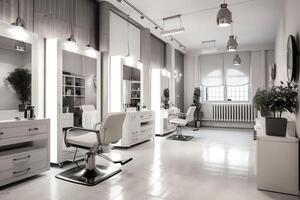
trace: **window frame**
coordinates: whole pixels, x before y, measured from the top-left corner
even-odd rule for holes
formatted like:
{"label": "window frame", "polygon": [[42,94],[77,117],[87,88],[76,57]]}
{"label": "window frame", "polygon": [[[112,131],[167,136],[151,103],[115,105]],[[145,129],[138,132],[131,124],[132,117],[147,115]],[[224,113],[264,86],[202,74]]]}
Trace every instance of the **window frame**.
{"label": "window frame", "polygon": [[[228,88],[226,87],[233,87],[235,86],[229,86],[225,85],[219,86],[201,86],[203,94],[204,94],[202,100],[204,101],[202,102],[215,103],[249,103],[251,100],[251,88],[250,84],[245,84],[243,85],[238,85],[235,87],[247,86],[248,86],[248,100],[237,100],[239,101],[231,100],[229,102],[228,97]],[[217,101],[212,100],[208,100],[207,90],[208,88],[212,88],[214,87],[223,87],[224,93],[224,99],[222,100],[215,100]]]}

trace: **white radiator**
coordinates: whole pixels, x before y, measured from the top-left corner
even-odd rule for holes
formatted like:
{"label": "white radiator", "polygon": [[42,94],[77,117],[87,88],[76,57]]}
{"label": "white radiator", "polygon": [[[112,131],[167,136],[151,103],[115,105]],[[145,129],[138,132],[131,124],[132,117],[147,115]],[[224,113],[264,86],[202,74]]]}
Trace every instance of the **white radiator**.
{"label": "white radiator", "polygon": [[212,105],[213,115],[213,121],[216,122],[238,122],[238,123],[242,122],[249,123],[253,123],[255,119],[254,112],[254,110],[251,104],[245,103],[217,103],[219,104],[214,104]]}

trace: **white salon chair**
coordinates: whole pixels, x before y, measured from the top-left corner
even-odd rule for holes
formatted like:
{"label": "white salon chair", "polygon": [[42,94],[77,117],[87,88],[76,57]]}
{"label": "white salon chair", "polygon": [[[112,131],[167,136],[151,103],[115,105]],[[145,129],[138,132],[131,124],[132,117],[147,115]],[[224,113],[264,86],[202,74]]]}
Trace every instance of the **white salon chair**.
{"label": "white salon chair", "polygon": [[168,137],[167,139],[173,140],[188,141],[192,139],[194,137],[190,136],[186,136],[182,135],[182,130],[188,123],[193,121],[196,108],[197,107],[193,106],[191,108],[190,106],[186,114],[184,113],[170,114],[168,117],[170,125],[171,124],[175,126],[174,134]]}
{"label": "white salon chair", "polygon": [[68,129],[65,133],[65,145],[68,147],[75,147],[76,149],[74,159],[76,156],[77,148],[88,150],[85,160],[85,165],[75,167],[71,169],[65,171],[61,173],[56,176],[57,178],[76,183],[90,186],[95,185],[100,182],[122,171],[115,168],[96,165],[95,156],[98,155],[107,160],[113,163],[123,165],[127,163],[133,159],[131,158],[126,160],[114,161],[105,155],[103,153],[102,148],[112,143],[116,143],[121,139],[122,133],[122,127],[124,120],[126,116],[126,113],[112,113],[107,115],[103,122],[95,125],[95,129],[93,130],[81,128],[72,128]]}

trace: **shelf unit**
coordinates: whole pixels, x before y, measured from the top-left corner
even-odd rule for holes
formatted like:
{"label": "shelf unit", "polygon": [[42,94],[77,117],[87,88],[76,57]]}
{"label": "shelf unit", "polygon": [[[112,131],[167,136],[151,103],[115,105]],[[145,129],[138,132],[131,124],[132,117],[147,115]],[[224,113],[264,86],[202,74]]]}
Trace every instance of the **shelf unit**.
{"label": "shelf unit", "polygon": [[140,81],[129,81],[130,85],[129,88],[130,86],[130,104],[133,105],[137,104],[139,103],[140,105],[141,99],[141,85]]}
{"label": "shelf unit", "polygon": [[63,83],[62,87],[63,104],[65,104],[64,99],[65,98],[71,98],[72,104],[74,107],[70,109],[72,110],[82,107],[80,106],[85,104],[85,78],[81,76],[73,75],[69,75],[63,74],[63,80],[62,78]]}

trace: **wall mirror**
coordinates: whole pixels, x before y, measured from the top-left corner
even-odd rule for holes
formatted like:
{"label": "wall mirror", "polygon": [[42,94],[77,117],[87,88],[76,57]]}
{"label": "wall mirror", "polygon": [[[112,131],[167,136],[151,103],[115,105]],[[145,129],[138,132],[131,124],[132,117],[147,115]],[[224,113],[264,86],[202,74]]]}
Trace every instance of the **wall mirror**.
{"label": "wall mirror", "polygon": [[161,104],[161,108],[165,109],[169,109],[170,107],[170,89],[169,84],[170,86],[170,71],[169,73],[166,69],[162,69],[161,74]]}
{"label": "wall mirror", "polygon": [[140,106],[141,100],[141,72],[139,69],[125,65],[123,65],[123,103],[126,108],[135,107],[136,107]]}
{"label": "wall mirror", "polygon": [[97,108],[97,70],[97,59],[83,55],[63,50],[63,64],[62,85],[63,107],[63,113],[73,113],[74,117],[74,126],[81,127],[84,119],[85,121],[86,116],[83,117],[83,111],[87,110],[96,112]]}
{"label": "wall mirror", "polygon": [[296,77],[297,68],[298,54],[298,50],[295,38],[291,35],[288,37],[287,48],[287,69],[288,81],[290,82],[295,81]]}
{"label": "wall mirror", "polygon": [[22,28],[11,25],[0,21],[0,63],[1,67],[0,76],[0,93],[1,97],[0,106],[0,120],[13,120],[17,117],[20,118],[24,118],[24,113],[25,105],[30,105],[34,106],[34,113],[35,117],[40,118],[44,117],[44,60],[44,40],[37,35]]}
{"label": "wall mirror", "polygon": [[31,44],[16,40],[0,36],[0,63],[1,67],[0,80],[0,94],[1,98],[0,105],[0,110],[15,110],[24,111],[26,105],[31,105],[31,67]]}

